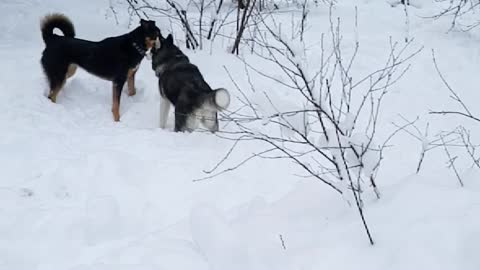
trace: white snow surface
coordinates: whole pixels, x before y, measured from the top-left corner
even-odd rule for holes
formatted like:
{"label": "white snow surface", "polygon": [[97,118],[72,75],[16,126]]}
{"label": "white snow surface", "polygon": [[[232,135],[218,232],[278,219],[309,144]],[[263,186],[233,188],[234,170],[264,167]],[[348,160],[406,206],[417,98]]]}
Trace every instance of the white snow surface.
{"label": "white snow surface", "polygon": [[[143,61],[137,74],[137,95],[132,97],[122,94],[120,123],[111,121],[111,84],[79,70],[60,93],[55,105],[46,98],[47,85],[39,61],[44,46],[39,30],[39,20],[48,12],[63,12],[74,21],[78,38],[95,40],[124,33],[136,26],[121,16],[117,25],[106,0],[73,1],[55,0],[5,0],[0,5],[0,270],[119,270],[130,269],[221,270],[276,270],[345,269],[394,270],[399,269],[480,270],[480,176],[468,163],[458,165],[466,187],[460,187],[453,172],[447,168],[442,150],[428,153],[420,173],[414,174],[423,144],[405,133],[398,133],[385,153],[385,161],[376,179],[382,198],[364,197],[365,213],[376,244],[369,245],[356,208],[319,181],[299,177],[303,171],[288,161],[257,159],[236,170],[209,180],[191,181],[206,176],[202,171],[212,169],[234,143],[208,133],[174,133],[172,114],[165,130],[158,128],[159,97],[156,78],[148,60]],[[387,96],[380,119],[379,136],[387,136],[395,127],[390,123],[402,121],[399,114],[409,119],[421,116],[419,124],[430,123],[431,132],[452,129],[464,120],[458,118],[428,115],[429,110],[454,108],[455,104],[435,72],[431,57],[432,48],[445,76],[475,113],[480,114],[477,104],[479,97],[479,35],[475,32],[447,32],[450,25],[448,19],[433,20],[426,18],[437,10],[434,1],[418,0],[409,11],[409,37],[414,37],[413,47],[425,49],[411,61],[412,67]],[[402,6],[393,7],[383,0],[341,0],[333,11],[343,21],[343,46],[352,45],[358,36],[361,45],[355,69],[360,75],[367,74],[383,64],[389,53],[389,38],[400,41],[405,38],[405,13]],[[224,65],[243,89],[250,89],[243,62],[226,52],[226,47],[193,52],[182,48],[200,69],[212,88],[224,87],[230,91],[232,112],[241,105],[236,100],[240,95],[225,72]],[[328,7],[311,7],[306,35],[311,59],[317,58],[320,32],[328,32]],[[232,165],[265,146],[254,142],[244,144],[233,154],[227,165]],[[263,91],[283,91],[268,80],[256,80],[256,86]],[[165,34],[171,28],[164,19],[158,19],[157,23]],[[259,60],[245,49],[242,56],[252,64]],[[354,29],[355,5],[358,9],[358,29]],[[278,93],[287,101],[300,108],[291,97]],[[464,121],[478,134],[475,123]],[[287,14],[284,22],[289,23],[291,17]]]}

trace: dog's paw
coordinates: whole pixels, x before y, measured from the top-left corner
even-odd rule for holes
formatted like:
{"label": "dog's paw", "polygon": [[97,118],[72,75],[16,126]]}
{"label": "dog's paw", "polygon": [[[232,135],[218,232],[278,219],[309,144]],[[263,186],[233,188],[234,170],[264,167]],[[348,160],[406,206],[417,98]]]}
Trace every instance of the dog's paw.
{"label": "dog's paw", "polygon": [[132,96],[136,95],[137,92],[135,88],[132,90],[129,89],[128,94],[128,96]]}
{"label": "dog's paw", "polygon": [[138,102],[142,102],[147,101],[147,97],[145,95],[145,91],[146,87],[144,83],[142,81],[138,81],[135,86],[133,94],[131,91],[125,93],[131,98],[129,99],[132,101],[136,103]]}
{"label": "dog's paw", "polygon": [[50,93],[48,96],[48,98],[52,103],[56,103],[56,96],[54,94]]}
{"label": "dog's paw", "polygon": [[115,122],[119,122],[120,120],[120,115],[118,111],[119,110],[112,109],[112,112],[113,118]]}

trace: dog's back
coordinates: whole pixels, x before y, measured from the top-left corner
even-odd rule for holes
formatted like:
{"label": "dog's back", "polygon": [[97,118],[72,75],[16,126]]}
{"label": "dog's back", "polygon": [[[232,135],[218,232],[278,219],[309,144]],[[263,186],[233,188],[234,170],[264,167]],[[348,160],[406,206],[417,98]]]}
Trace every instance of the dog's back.
{"label": "dog's back", "polygon": [[[119,73],[124,73],[129,68],[136,66],[141,60],[143,56],[130,46],[131,41],[129,37],[130,33],[115,37],[107,38],[101,41],[91,41],[75,38],[75,33],[73,25],[69,19],[63,15],[59,14],[46,16],[42,23],[42,36],[46,45],[42,59],[44,66],[65,66],[65,62],[78,65],[87,71],[102,78],[109,80],[114,80]],[[54,28],[60,29],[64,34],[64,36],[60,36],[53,33]]]}

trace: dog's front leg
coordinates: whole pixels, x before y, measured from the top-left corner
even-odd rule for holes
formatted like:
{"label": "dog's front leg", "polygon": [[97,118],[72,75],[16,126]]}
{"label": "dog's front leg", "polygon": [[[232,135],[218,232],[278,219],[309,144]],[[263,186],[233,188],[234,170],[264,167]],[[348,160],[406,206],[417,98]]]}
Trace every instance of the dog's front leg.
{"label": "dog's front leg", "polygon": [[129,70],[127,75],[128,79],[127,78],[128,94],[130,96],[132,96],[136,94],[135,83],[135,75],[138,69],[138,66],[134,68]]}
{"label": "dog's front leg", "polygon": [[168,115],[170,107],[170,102],[167,98],[160,96],[160,128],[165,129],[168,118]]}
{"label": "dog's front leg", "polygon": [[120,105],[120,100],[123,87],[125,83],[125,79],[118,79],[113,81],[112,88],[112,112],[114,120],[114,121],[118,122],[120,119],[119,109]]}

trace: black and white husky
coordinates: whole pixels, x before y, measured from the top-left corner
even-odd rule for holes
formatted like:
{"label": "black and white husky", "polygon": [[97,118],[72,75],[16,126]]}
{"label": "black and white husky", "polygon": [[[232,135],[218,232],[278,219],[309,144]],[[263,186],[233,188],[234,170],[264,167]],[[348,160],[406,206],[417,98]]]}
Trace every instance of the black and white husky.
{"label": "black and white husky", "polygon": [[160,112],[160,127],[165,128],[171,103],[175,108],[175,131],[192,131],[197,128],[199,123],[212,132],[218,131],[218,111],[226,109],[228,107],[230,100],[229,92],[225,89],[221,88],[213,90],[205,81],[197,66],[190,63],[189,59],[178,47],[174,45],[171,33],[166,39],[160,36],[151,51],[152,55],[152,67],[159,79],[159,88],[161,97]]}

